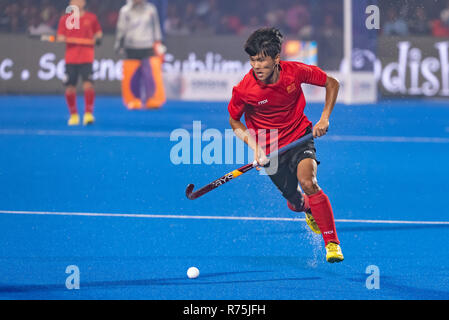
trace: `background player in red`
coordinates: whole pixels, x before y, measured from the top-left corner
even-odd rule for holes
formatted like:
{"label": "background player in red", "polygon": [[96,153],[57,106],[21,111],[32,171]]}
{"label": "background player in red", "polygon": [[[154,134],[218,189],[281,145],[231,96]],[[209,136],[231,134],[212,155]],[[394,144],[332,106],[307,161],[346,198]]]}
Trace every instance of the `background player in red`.
{"label": "background player in red", "polygon": [[85,103],[85,111],[83,119],[83,125],[93,124],[95,120],[93,114],[95,95],[92,76],[92,66],[94,59],[94,50],[95,44],[99,44],[103,35],[101,27],[95,14],[85,11],[86,0],[71,0],[69,4],[79,9],[60,18],[56,41],[66,43],[66,52],[65,57],[66,67],[66,78],[64,82],[66,86],[66,90],[65,94],[70,114],[68,125],[78,125],[80,120],[77,108],[77,91],[76,87],[80,76],[82,78]]}
{"label": "background player in red", "polygon": [[[329,119],[335,104],[339,89],[339,82],[317,67],[289,61],[281,61],[280,56],[283,37],[277,28],[263,28],[254,32],[248,39],[245,45],[245,50],[249,55],[252,69],[234,89],[228,108],[230,115],[230,123],[236,135],[245,142],[254,150],[255,160],[261,165],[268,164],[266,154],[270,152],[270,146],[276,143],[279,149],[312,131],[314,137],[320,137],[326,134],[329,126]],[[306,213],[306,221],[313,231],[322,234],[326,249],[326,261],[331,262],[339,262],[344,259],[336,232],[332,208],[328,198],[317,183],[317,168],[316,151],[313,139],[279,156],[277,170],[268,175],[287,200],[288,207],[293,211]],[[301,87],[303,83],[326,87],[326,95],[325,106],[319,121],[313,126],[304,114],[305,100]],[[267,133],[264,139],[266,143],[260,142],[260,131],[277,130],[277,136]],[[244,113],[246,126],[239,119]],[[298,182],[304,192],[303,195],[298,187]],[[250,132],[257,132],[256,137]]]}

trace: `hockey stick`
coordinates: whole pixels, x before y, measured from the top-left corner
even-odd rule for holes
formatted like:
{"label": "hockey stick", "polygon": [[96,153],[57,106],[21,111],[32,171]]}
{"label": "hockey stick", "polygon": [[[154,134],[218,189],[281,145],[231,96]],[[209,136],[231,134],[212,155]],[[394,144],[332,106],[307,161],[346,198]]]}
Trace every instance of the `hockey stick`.
{"label": "hockey stick", "polygon": [[[222,185],[243,174],[258,166],[257,162],[255,160],[254,162],[241,167],[231,172],[201,188],[194,192],[193,191],[194,187],[193,183],[188,185],[185,192],[188,199],[193,200],[209,192]],[[270,159],[272,159],[278,155],[283,153],[307,141],[313,137],[312,132],[306,135],[284,147],[274,152],[267,157]]]}
{"label": "hockey stick", "polygon": [[[66,41],[61,41],[61,43],[65,43],[90,46],[100,45],[102,43],[101,42],[100,38],[96,39],[79,38],[69,37],[64,40]],[[33,39],[37,39],[43,42],[57,43],[57,37],[54,35],[29,35],[29,37]]]}

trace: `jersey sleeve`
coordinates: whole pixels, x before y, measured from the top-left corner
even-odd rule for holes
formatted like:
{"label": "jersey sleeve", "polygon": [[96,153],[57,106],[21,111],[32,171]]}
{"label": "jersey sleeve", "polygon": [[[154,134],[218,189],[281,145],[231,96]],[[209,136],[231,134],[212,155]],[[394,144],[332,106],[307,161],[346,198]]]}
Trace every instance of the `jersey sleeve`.
{"label": "jersey sleeve", "polygon": [[300,63],[298,65],[298,69],[299,79],[301,83],[304,83],[324,87],[326,83],[327,79],[327,75],[326,74],[323,70],[316,66],[308,65]]}
{"label": "jersey sleeve", "polygon": [[93,29],[94,34],[99,33],[97,32],[102,32],[102,29],[97,16],[95,15],[94,14]]}
{"label": "jersey sleeve", "polygon": [[234,86],[231,100],[228,106],[228,110],[231,117],[235,120],[240,120],[240,119],[245,111],[245,103],[243,102],[237,89]]}
{"label": "jersey sleeve", "polygon": [[153,5],[151,5],[152,10],[151,11],[152,18],[151,20],[153,24],[153,27],[154,39],[157,43],[157,41],[162,41],[162,34],[159,17],[156,7]]}
{"label": "jersey sleeve", "polygon": [[60,35],[65,36],[66,34],[66,16],[62,16],[59,21],[57,32],[57,35]]}

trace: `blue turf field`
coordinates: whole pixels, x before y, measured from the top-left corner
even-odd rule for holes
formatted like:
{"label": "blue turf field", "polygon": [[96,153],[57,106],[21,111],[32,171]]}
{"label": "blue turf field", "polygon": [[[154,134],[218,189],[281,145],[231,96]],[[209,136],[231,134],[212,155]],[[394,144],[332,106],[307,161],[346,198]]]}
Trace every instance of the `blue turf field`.
{"label": "blue turf field", "polygon": [[[98,97],[96,111],[97,123],[90,128],[66,126],[67,112],[63,97],[0,97],[0,298],[5,299],[449,299],[449,251],[447,242],[449,227],[449,107],[447,102],[409,101],[382,102],[372,106],[335,106],[329,136],[316,141],[320,163],[318,174],[319,182],[332,201],[345,261],[332,265],[325,262],[321,237],[310,234],[301,214],[294,216],[267,177],[250,172],[195,201],[187,200],[183,193],[188,182],[199,187],[241,165],[173,165],[170,160],[170,150],[176,144],[169,139],[170,132],[177,128],[191,129],[193,121],[200,120],[205,128],[228,129],[226,103],[202,103],[170,102],[159,111],[126,111],[118,97]],[[65,285],[68,265],[77,265],[80,271],[80,290],[68,290]],[[380,288],[368,290],[366,267],[376,265],[380,272]],[[309,104],[305,112],[313,122],[320,118],[321,104]],[[202,274],[198,279],[188,280],[185,273],[189,266],[197,266]],[[87,217],[86,213],[105,214]],[[244,217],[271,218],[250,220]]]}

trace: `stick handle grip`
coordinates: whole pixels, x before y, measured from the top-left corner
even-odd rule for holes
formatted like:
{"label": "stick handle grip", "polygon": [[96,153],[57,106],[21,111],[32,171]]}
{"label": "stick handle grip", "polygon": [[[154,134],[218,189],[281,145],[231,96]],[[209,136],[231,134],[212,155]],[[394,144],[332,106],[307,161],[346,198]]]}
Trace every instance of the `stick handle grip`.
{"label": "stick handle grip", "polygon": [[273,158],[292,149],[310,139],[313,137],[313,133],[308,133],[297,140],[275,151],[268,156],[268,158],[272,159]]}

